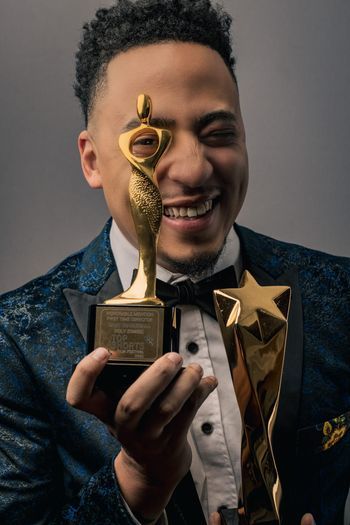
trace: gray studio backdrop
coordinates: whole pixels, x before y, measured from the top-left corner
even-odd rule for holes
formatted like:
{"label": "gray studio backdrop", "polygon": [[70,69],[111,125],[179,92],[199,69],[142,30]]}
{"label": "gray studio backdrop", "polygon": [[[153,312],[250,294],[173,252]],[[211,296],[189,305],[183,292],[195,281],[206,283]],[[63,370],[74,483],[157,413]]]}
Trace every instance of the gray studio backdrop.
{"label": "gray studio backdrop", "polygon": [[[350,256],[349,228],[350,174],[349,134],[350,112],[350,68],[349,53],[350,1],[342,0],[227,0],[224,5],[234,17],[234,45],[238,61],[238,76],[249,147],[251,179],[247,200],[238,222],[275,237],[337,254]],[[101,192],[90,190],[82,178],[75,139],[82,125],[78,104],[73,95],[74,55],[83,22],[89,19],[98,7],[111,5],[112,1],[82,0],[2,0],[0,10],[0,51],[1,73],[0,123],[1,187],[1,270],[0,291],[6,291],[44,272],[70,253],[82,247],[99,232],[108,215]]]}

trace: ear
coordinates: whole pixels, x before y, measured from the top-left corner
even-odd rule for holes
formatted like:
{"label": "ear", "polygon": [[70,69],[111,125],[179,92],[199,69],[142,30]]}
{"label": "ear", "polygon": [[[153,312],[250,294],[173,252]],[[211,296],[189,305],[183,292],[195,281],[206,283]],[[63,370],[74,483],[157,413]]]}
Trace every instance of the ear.
{"label": "ear", "polygon": [[84,130],[79,134],[78,141],[78,147],[80,155],[82,170],[87,181],[90,187],[94,189],[102,188],[102,181],[100,173],[98,168],[96,147],[92,138],[88,130]]}

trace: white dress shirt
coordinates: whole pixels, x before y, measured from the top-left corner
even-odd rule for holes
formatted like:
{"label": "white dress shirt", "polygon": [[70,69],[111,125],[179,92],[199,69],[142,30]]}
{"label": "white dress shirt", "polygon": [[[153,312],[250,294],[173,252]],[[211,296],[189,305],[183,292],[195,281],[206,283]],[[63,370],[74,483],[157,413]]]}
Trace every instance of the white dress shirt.
{"label": "white dress shirt", "polygon": [[[205,375],[215,375],[219,381],[217,389],[212,392],[197,412],[192,425],[189,437],[193,457],[191,471],[202,507],[206,517],[221,506],[238,507],[238,493],[241,481],[240,453],[241,447],[241,420],[230,374],[229,366],[218,322],[194,305],[179,305],[181,313],[180,350],[185,366],[193,361],[201,365]],[[122,284],[124,290],[130,286],[133,271],[138,265],[138,251],[123,235],[113,220],[110,235],[111,246]],[[233,228],[228,235],[226,244],[214,268],[215,273],[233,264],[239,281],[242,269],[239,239]],[[174,274],[157,264],[157,278],[173,284],[185,279],[186,275]]]}

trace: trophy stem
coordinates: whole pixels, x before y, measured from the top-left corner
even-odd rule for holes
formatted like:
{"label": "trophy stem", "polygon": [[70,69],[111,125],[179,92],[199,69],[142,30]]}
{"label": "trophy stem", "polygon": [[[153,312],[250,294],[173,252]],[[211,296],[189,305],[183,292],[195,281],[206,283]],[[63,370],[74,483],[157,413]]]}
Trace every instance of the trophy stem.
{"label": "trophy stem", "polygon": [[156,297],[156,252],[159,232],[162,215],[162,203],[160,193],[157,187],[149,177],[134,167],[133,167],[129,185],[129,191],[131,211],[138,241],[139,255],[139,261],[137,275],[130,287],[121,294],[109,300],[105,301],[105,304],[142,304],[162,306],[164,305],[163,301]]}

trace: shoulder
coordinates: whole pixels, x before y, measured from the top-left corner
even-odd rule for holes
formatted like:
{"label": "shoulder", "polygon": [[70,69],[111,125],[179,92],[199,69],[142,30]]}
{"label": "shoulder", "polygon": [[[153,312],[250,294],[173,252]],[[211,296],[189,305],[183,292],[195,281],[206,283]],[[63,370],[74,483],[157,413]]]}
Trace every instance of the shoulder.
{"label": "shoulder", "polygon": [[254,259],[255,263],[266,268],[272,274],[278,275],[286,271],[291,267],[296,268],[300,276],[306,279],[312,279],[316,277],[320,280],[341,281],[340,285],[349,289],[350,283],[350,258],[333,255],[299,245],[278,240],[241,226],[236,226],[236,230],[241,240],[243,252],[246,252],[247,256]]}
{"label": "shoulder", "polygon": [[44,323],[48,324],[52,320],[57,322],[66,315],[68,305],[63,292],[67,288],[77,289],[84,293],[97,293],[113,269],[114,261],[110,248],[109,235],[111,221],[109,220],[96,238],[92,240],[88,246],[66,258],[44,275],[29,282],[23,286],[0,297],[0,325],[5,330],[10,326],[15,326],[17,331],[21,329],[27,331],[34,321],[37,327]]}
{"label": "shoulder", "polygon": [[47,317],[49,311],[55,310],[64,299],[63,290],[68,287],[73,287],[77,281],[79,277],[81,265],[85,250],[85,248],[65,259],[45,274],[34,279],[15,290],[6,293],[0,296],[0,324],[4,330],[14,325],[18,328],[22,327],[28,329],[32,323],[34,319],[40,319],[40,317]]}

